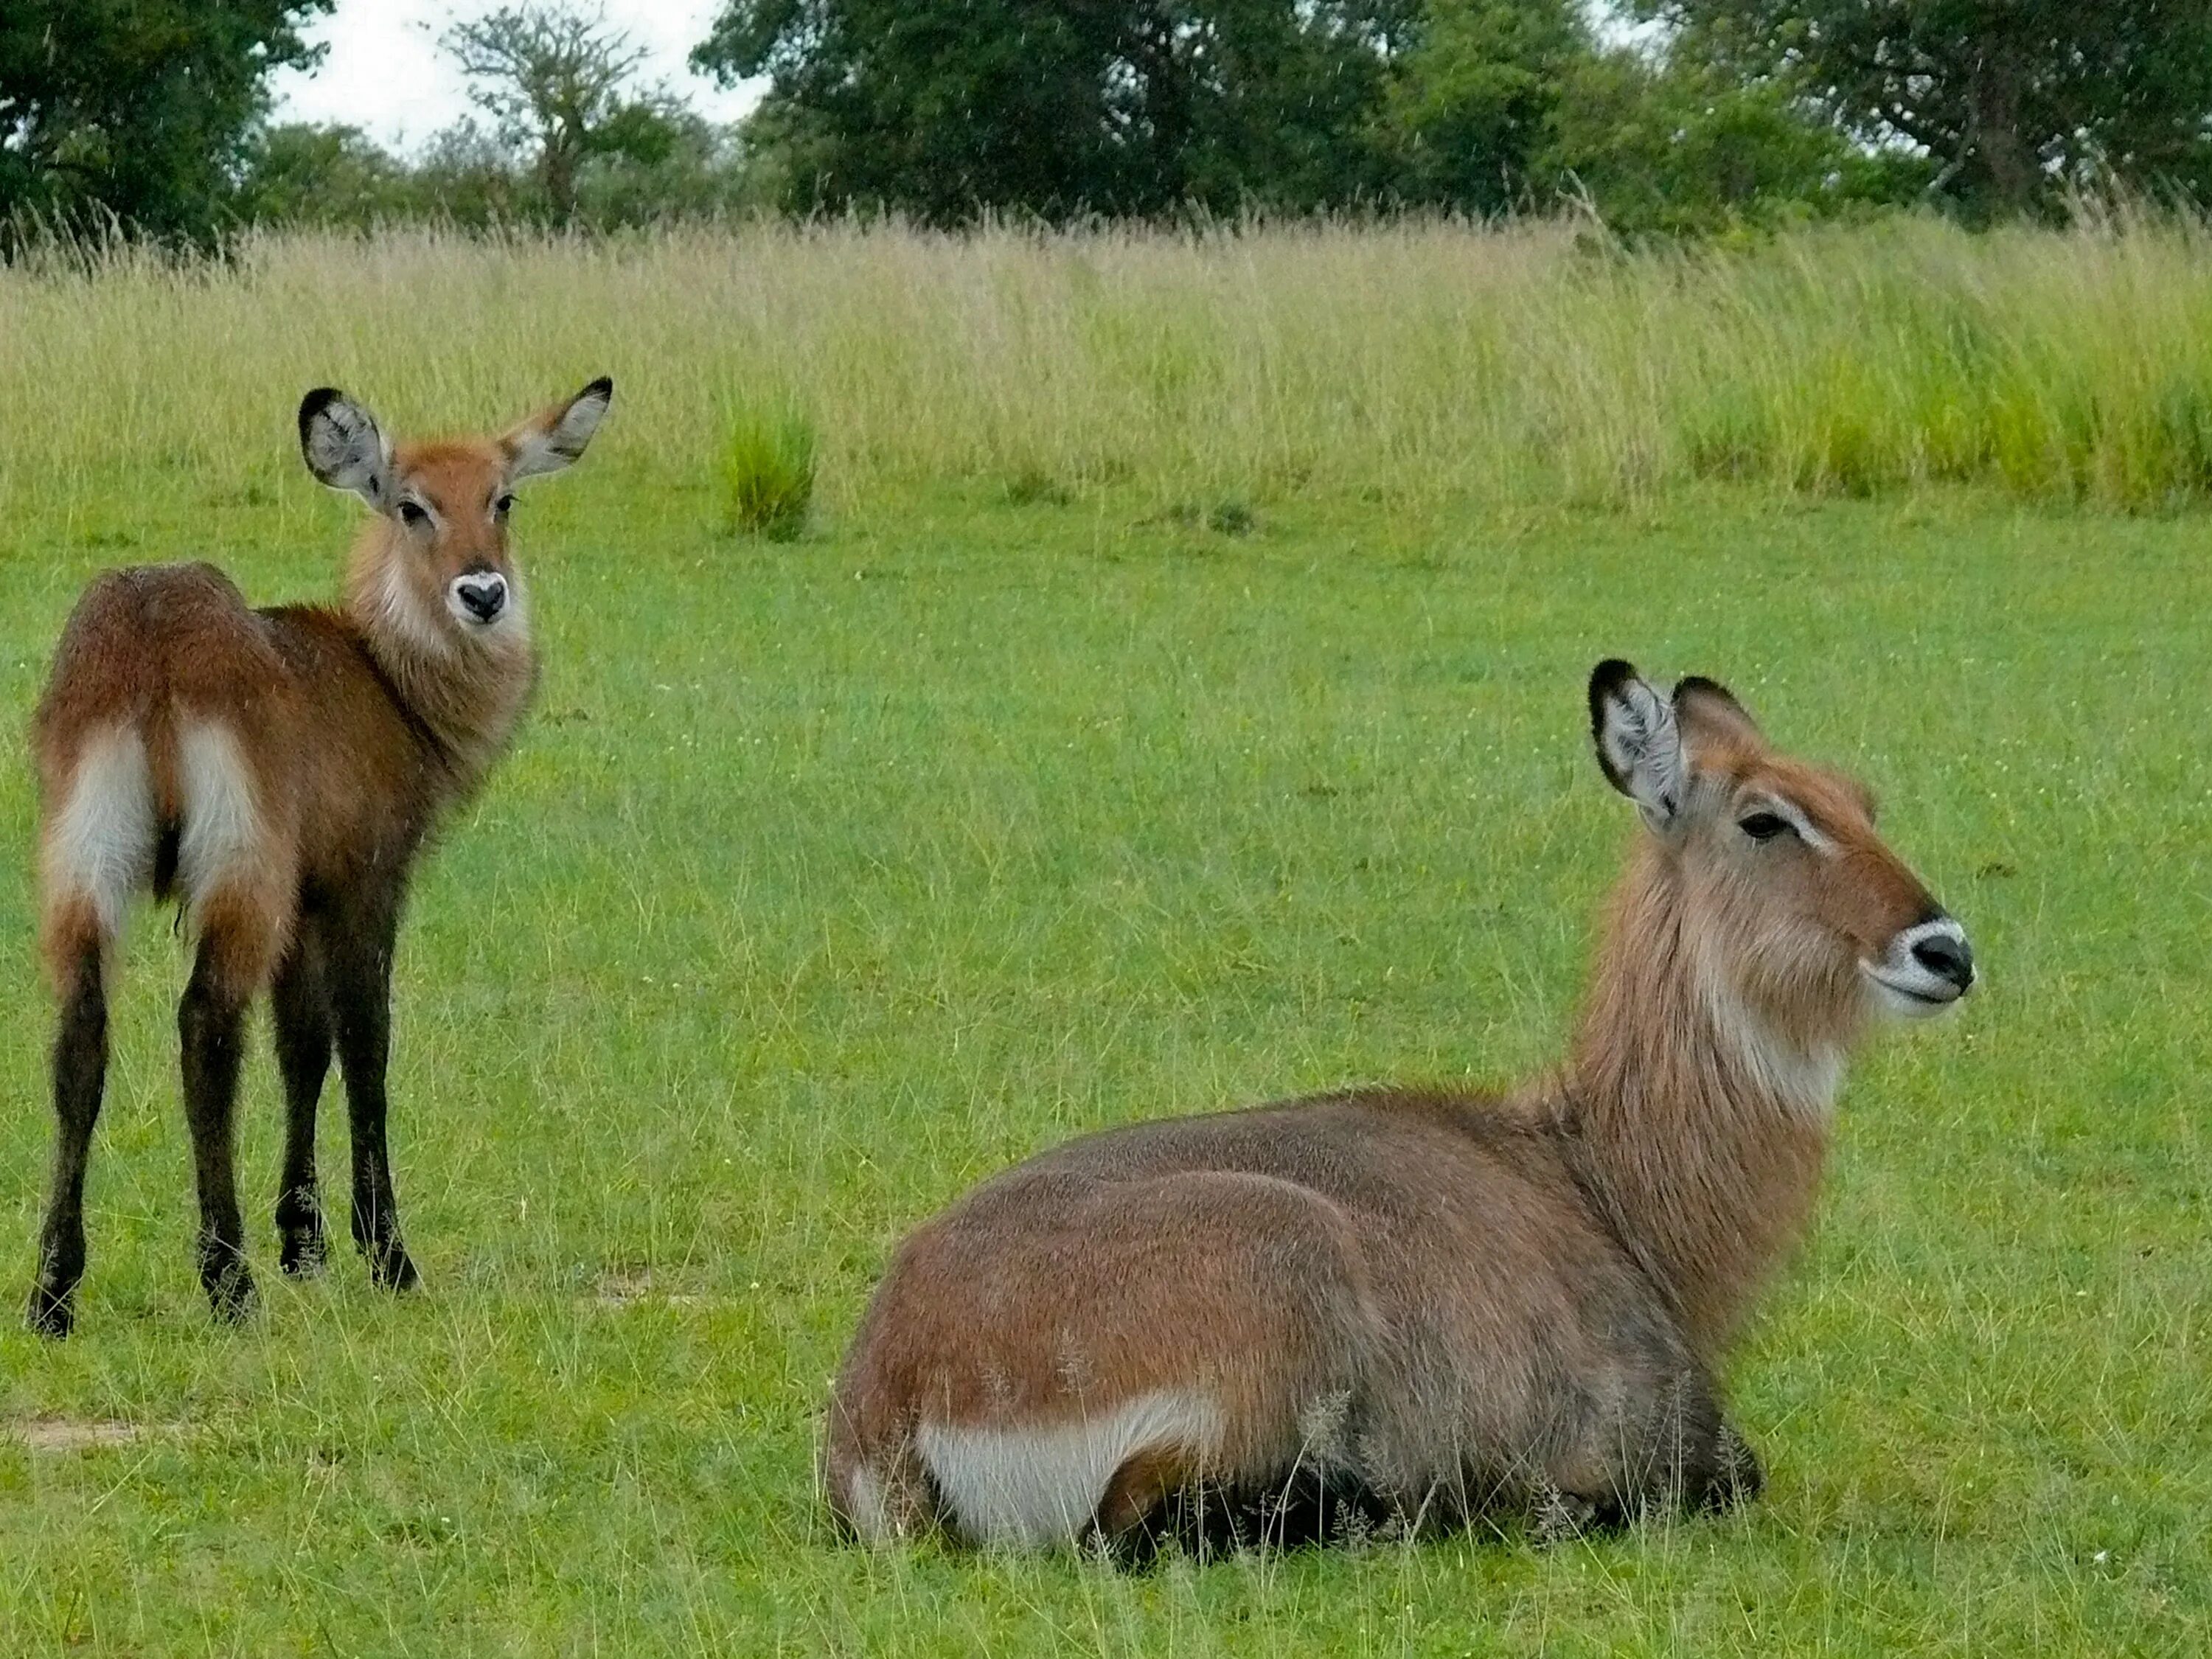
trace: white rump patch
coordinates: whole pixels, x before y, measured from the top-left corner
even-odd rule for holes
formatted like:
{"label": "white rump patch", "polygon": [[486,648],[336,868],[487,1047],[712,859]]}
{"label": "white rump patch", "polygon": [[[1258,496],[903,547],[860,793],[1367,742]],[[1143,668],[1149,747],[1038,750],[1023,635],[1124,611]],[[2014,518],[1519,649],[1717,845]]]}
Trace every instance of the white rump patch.
{"label": "white rump patch", "polygon": [[196,906],[234,871],[249,870],[267,851],[252,775],[234,733],[222,724],[204,721],[185,725],[179,737],[178,779],[182,823],[179,848],[179,873],[184,889]]}
{"label": "white rump patch", "polygon": [[1217,1446],[1222,1430],[1221,1411],[1211,1400],[1185,1393],[1161,1391],[1138,1397],[1099,1417],[1034,1428],[967,1427],[925,1423],[916,1429],[916,1446],[965,1538],[987,1546],[1036,1547],[1073,1540],[1092,1518],[1115,1472],[1135,1455],[1170,1446],[1206,1455]]}
{"label": "white rump patch", "polygon": [[151,878],[156,827],[151,778],[143,738],[134,728],[116,727],[88,738],[82,746],[64,806],[52,825],[47,840],[47,879],[54,890],[84,896],[92,904],[103,933],[111,937],[118,932],[131,893]]}

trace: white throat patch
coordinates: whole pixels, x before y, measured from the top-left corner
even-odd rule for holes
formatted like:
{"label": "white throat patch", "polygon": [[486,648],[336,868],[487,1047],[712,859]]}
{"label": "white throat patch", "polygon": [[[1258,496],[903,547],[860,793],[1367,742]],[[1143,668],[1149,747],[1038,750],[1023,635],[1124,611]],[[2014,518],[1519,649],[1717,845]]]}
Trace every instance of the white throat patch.
{"label": "white throat patch", "polygon": [[1832,1115],[1846,1067],[1846,1054],[1840,1045],[1823,1044],[1807,1049],[1785,1039],[1745,1005],[1740,996],[1716,974],[1707,969],[1699,975],[1708,1012],[1723,1047],[1738,1060],[1757,1086],[1799,1114],[1823,1121]]}
{"label": "white throat patch", "polygon": [[425,611],[396,560],[388,560],[383,566],[378,582],[378,607],[381,618],[392,632],[412,648],[427,655],[441,656],[449,653],[452,643],[447,633]]}

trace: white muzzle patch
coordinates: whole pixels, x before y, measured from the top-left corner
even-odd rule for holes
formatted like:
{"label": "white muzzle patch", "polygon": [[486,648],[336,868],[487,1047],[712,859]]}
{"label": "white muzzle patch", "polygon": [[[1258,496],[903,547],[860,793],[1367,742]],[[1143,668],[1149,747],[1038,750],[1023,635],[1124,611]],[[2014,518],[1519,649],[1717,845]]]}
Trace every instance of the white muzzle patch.
{"label": "white muzzle patch", "polygon": [[1953,918],[1941,917],[1906,929],[1894,936],[1879,962],[1862,962],[1860,965],[1882,1012],[1898,1018],[1918,1018],[1940,1013],[1961,999],[1976,981],[1972,953],[1963,927]]}
{"label": "white muzzle patch", "polygon": [[507,580],[496,572],[470,572],[455,578],[447,589],[448,608],[459,622],[471,628],[488,628],[498,623],[507,613],[510,596]]}

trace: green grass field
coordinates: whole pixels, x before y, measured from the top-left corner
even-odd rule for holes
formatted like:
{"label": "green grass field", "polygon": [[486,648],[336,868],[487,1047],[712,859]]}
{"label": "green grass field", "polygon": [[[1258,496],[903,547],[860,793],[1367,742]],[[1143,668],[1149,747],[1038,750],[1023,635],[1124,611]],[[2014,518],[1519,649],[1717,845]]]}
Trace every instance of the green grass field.
{"label": "green grass field", "polygon": [[[1010,489],[997,457],[921,482],[878,473],[824,416],[828,507],[795,543],[731,538],[711,469],[672,462],[671,362],[595,356],[574,318],[518,350],[548,397],[610,368],[623,390],[590,458],[517,510],[547,663],[542,697],[514,756],[425,870],[400,957],[392,1078],[399,1198],[425,1292],[380,1297],[349,1252],[305,1286],[274,1272],[279,1103],[264,1030],[250,1061],[242,1153],[264,1311],[242,1330],[215,1328],[198,1291],[171,1011],[185,963],[162,915],[132,933],[88,1207],[92,1253],[76,1339],[47,1346],[0,1316],[0,1652],[65,1654],[2201,1654],[2212,1645],[2212,1170],[2200,1084],[2212,1059],[2212,768],[2203,714],[2212,520],[2191,513],[2125,517],[1938,487],[1856,501],[1686,482],[1612,509],[1288,485],[1171,465],[1059,489]],[[1987,980],[1960,1016],[1879,1043],[1846,1087],[1820,1224],[1738,1361],[1732,1391],[1772,1484],[1749,1513],[1543,1550],[1483,1537],[1118,1574],[1088,1563],[839,1547],[812,1502],[811,1444],[827,1378],[884,1256],[904,1229],[1002,1164],[1087,1128],[1370,1079],[1504,1079],[1555,1052],[1632,817],[1589,759],[1581,689],[1595,659],[1727,679],[1784,744],[1851,765],[1881,793],[1884,831],[1971,927]],[[331,592],[356,511],[309,482],[287,434],[314,350],[248,334],[216,285],[142,326],[149,360],[109,356],[123,302],[71,340],[0,342],[10,437],[72,459],[41,479],[18,451],[0,498],[0,722],[18,732],[76,590],[107,564],[211,556],[260,601]],[[1,776],[0,1085],[0,1293],[27,1286],[48,1138],[46,1003],[29,951],[31,791],[17,738]],[[222,367],[216,441],[169,379],[137,404],[122,394],[233,328],[253,371]],[[411,416],[505,414],[521,368],[453,385],[404,358]],[[0,288],[0,315],[66,317],[68,292]],[[78,424],[59,435],[15,424],[47,390]],[[325,1098],[324,1170],[343,1170],[343,1113]],[[393,349],[459,325],[440,313]]]}

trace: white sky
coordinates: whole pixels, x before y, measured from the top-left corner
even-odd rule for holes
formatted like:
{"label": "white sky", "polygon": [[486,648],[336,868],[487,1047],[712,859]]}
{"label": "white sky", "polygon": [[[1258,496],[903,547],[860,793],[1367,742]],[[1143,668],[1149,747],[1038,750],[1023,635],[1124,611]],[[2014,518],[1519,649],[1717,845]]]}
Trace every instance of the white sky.
{"label": "white sky", "polygon": [[[495,9],[499,0],[339,0],[332,15],[313,21],[303,32],[311,44],[326,44],[330,50],[312,76],[285,69],[271,77],[274,120],[351,124],[387,148],[413,149],[471,109],[465,81],[437,48],[438,38],[451,23]],[[689,70],[685,61],[690,50],[708,35],[722,0],[606,0],[605,17],[653,54],[639,75],[641,85],[661,82],[703,116],[716,121],[733,121],[751,107],[761,90],[752,84],[726,92]]]}

